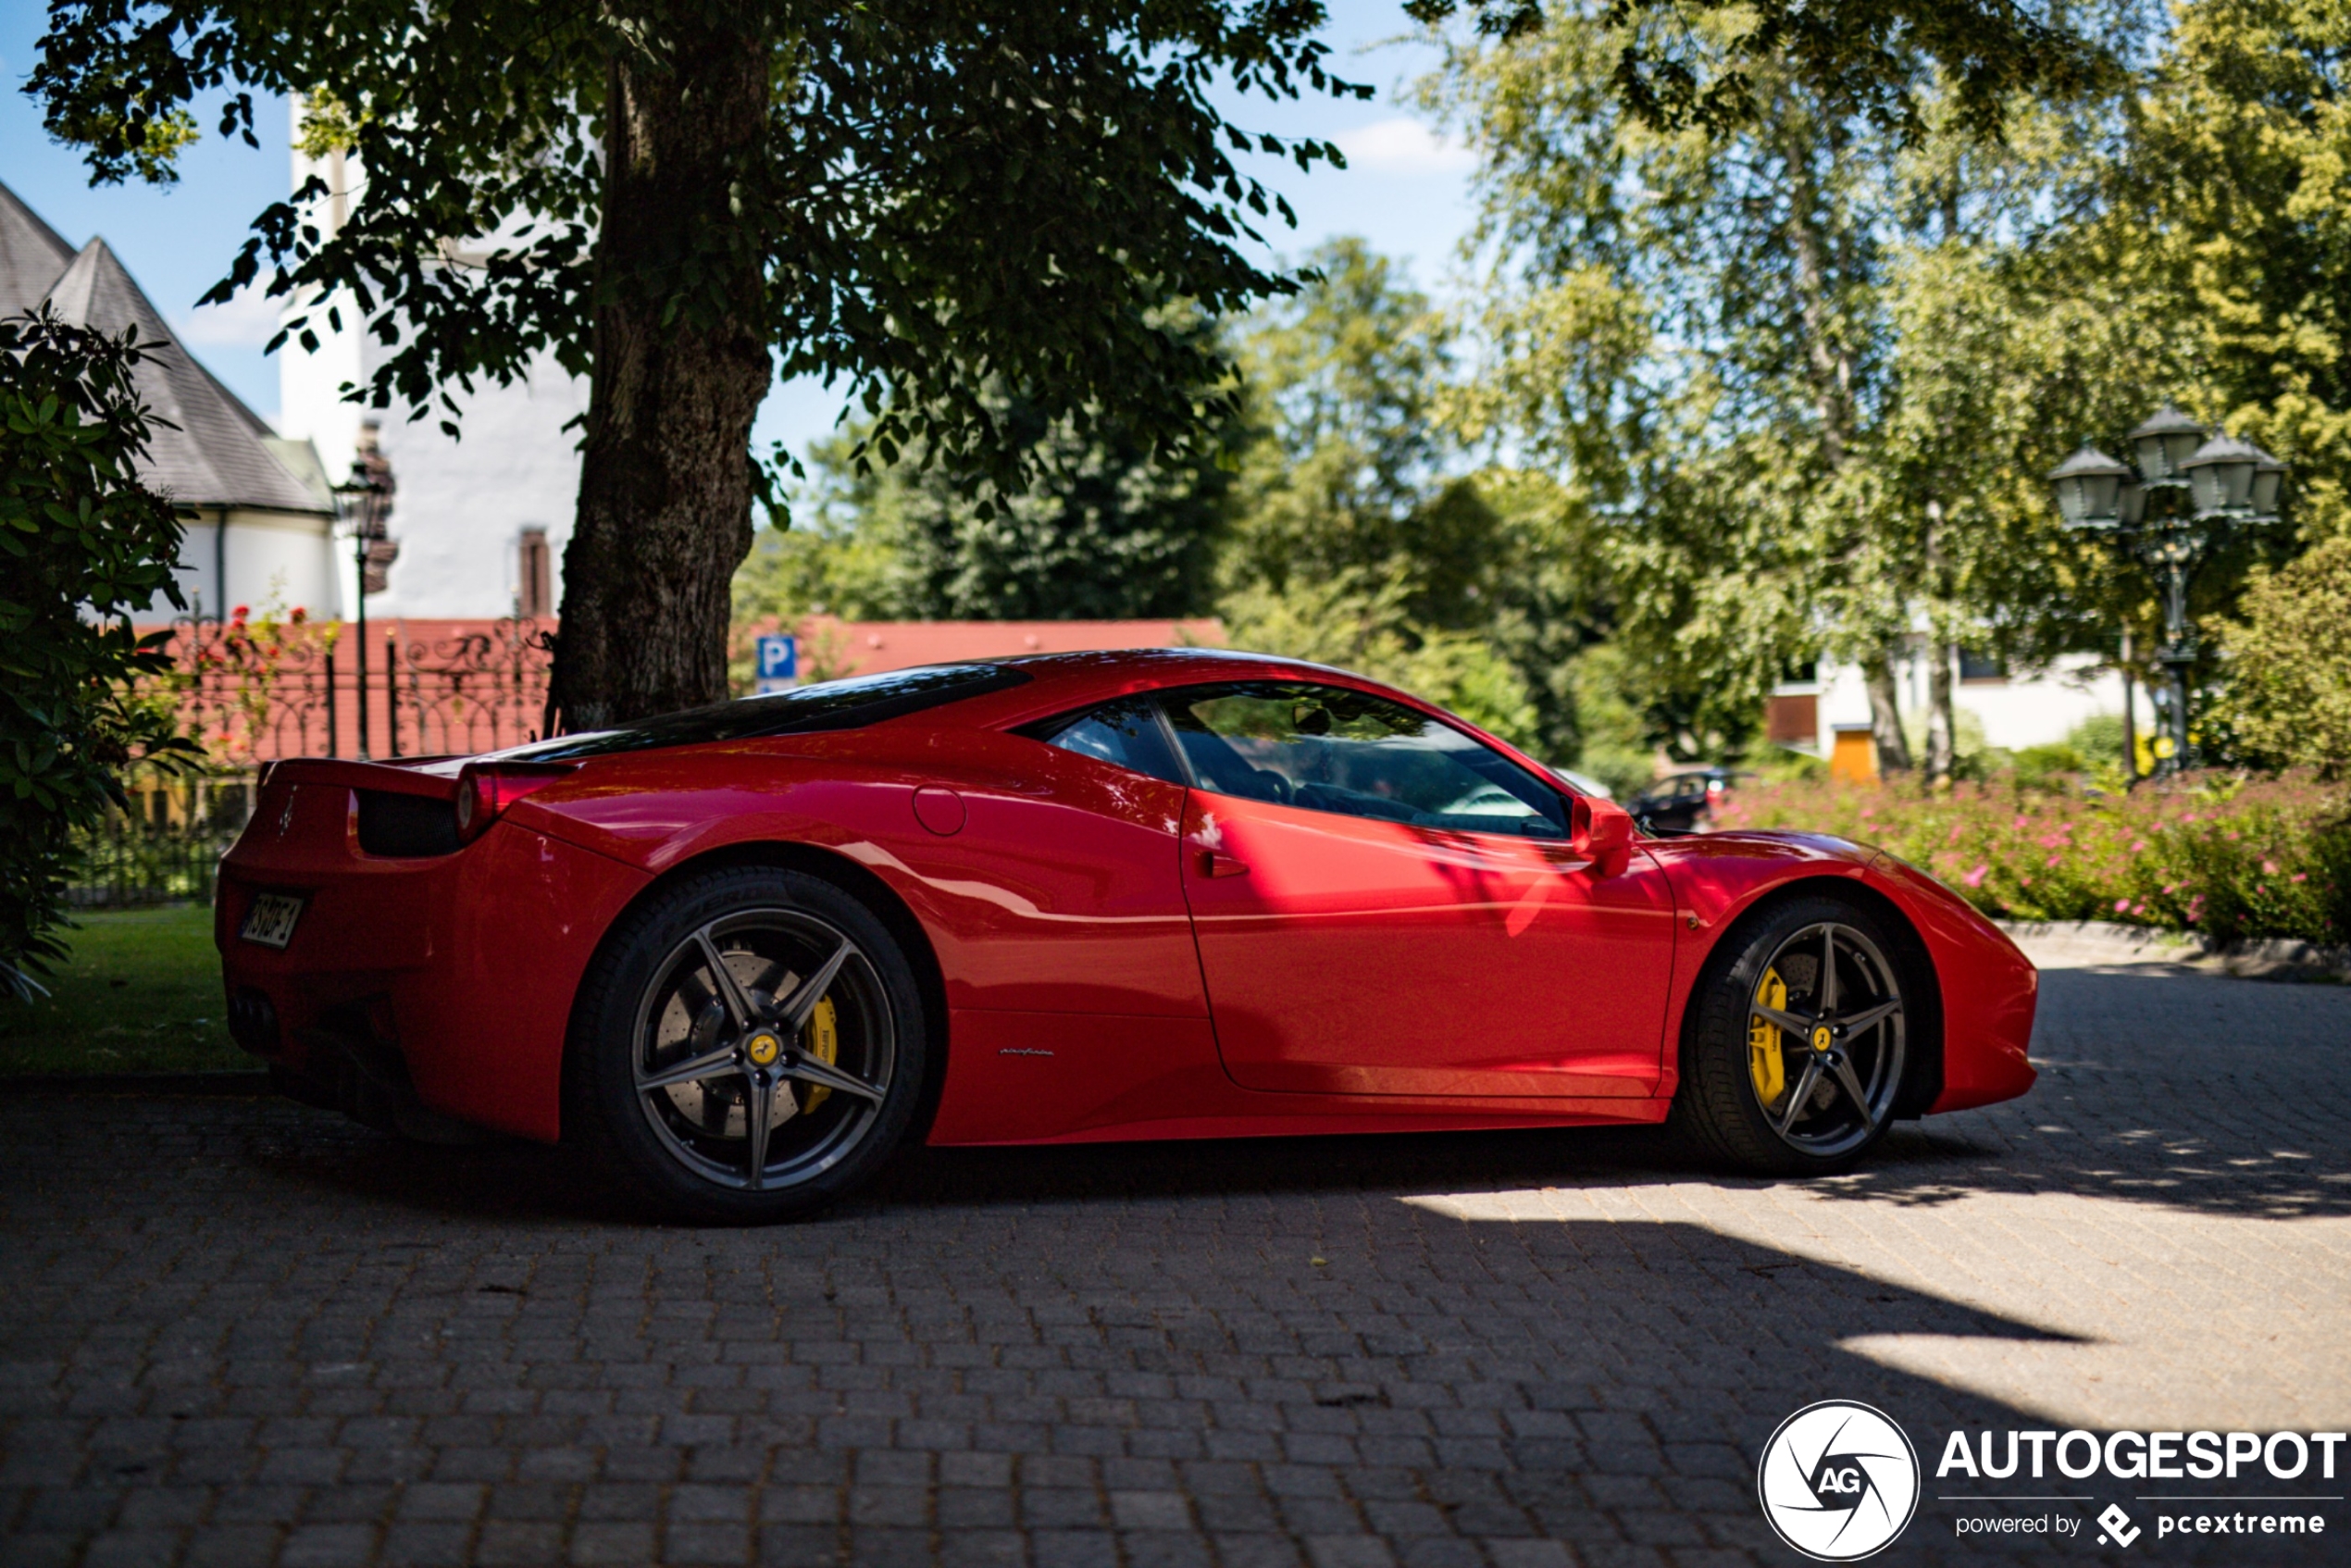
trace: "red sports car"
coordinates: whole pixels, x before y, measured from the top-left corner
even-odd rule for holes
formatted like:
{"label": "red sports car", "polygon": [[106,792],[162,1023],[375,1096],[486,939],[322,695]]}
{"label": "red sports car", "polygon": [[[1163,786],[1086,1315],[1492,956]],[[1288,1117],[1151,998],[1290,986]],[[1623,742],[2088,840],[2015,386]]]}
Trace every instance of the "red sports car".
{"label": "red sports car", "polygon": [[216,919],[234,1033],[293,1094],[424,1137],[468,1125],[583,1146],[601,1165],[676,1213],[745,1221],[795,1214],[852,1188],[909,1138],[947,1145],[1675,1122],[1720,1157],[1762,1174],[1827,1173],[1850,1165],[1897,1120],[2022,1094],[2037,977],[2017,949],[1950,891],[1897,860],[1836,839],[1783,832],[1643,840],[1621,808],[1574,792],[1523,753],[1412,697],[1336,669],[1243,654],[1176,649],[939,666],[824,683],[466,759],[283,762],[267,773],[252,822],[223,865]]}

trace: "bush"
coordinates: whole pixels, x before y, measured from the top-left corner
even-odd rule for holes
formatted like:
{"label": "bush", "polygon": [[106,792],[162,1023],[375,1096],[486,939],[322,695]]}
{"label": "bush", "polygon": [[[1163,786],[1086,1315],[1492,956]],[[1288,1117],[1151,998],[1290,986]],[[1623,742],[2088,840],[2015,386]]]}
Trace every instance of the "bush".
{"label": "bush", "polygon": [[129,682],[169,667],[157,637],[137,641],[129,619],[161,596],[181,604],[172,574],[183,531],[174,506],[138,480],[134,463],[145,451],[151,421],[132,378],[144,355],[132,328],[117,340],[63,322],[44,307],[40,314],[0,322],[0,990],[27,998],[65,951],[56,939],[76,830],[89,831],[123,798],[119,770],[139,758],[165,764],[195,754],[193,744],[172,735],[169,713],[128,700]]}
{"label": "bush", "polygon": [[2351,766],[2351,537],[2325,541],[2280,571],[2255,573],[2244,594],[2245,621],[2226,628],[2223,638],[2230,654],[2225,689],[2209,721],[2215,729],[2227,733],[2245,754],[2279,766],[2308,765],[2333,778]]}
{"label": "bush", "polygon": [[2351,940],[2351,797],[2304,776],[2250,784],[2208,775],[2194,787],[2111,794],[2027,791],[2012,784],[1961,784],[1939,798],[1826,783],[1757,785],[1734,794],[1716,813],[1719,828],[1802,827],[1880,847],[1936,877],[1989,915],[2023,920],[2101,920],[2207,933],[2218,938],[2292,938],[2335,945]]}

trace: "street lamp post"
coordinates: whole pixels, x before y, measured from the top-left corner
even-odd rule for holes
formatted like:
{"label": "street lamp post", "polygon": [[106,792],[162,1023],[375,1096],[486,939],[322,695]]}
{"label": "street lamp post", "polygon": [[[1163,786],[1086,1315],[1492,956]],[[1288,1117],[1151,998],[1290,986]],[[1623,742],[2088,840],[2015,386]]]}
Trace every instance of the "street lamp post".
{"label": "street lamp post", "polygon": [[[2223,430],[2209,431],[2169,404],[2130,433],[2136,468],[2085,444],[2048,476],[2065,527],[2107,538],[2147,566],[2163,596],[2166,639],[2156,655],[2168,678],[2155,692],[2158,713],[2155,751],[2157,776],[2169,776],[2190,765],[2188,676],[2197,655],[2195,629],[2188,616],[2188,587],[2205,554],[2235,527],[2274,524],[2286,465]],[[2135,772],[2135,759],[2125,757],[2126,772]]]}
{"label": "street lamp post", "polygon": [[350,531],[354,549],[356,638],[355,645],[357,756],[364,761],[370,756],[367,667],[370,655],[367,635],[367,598],[371,593],[382,591],[387,585],[389,567],[398,554],[398,545],[389,540],[388,523],[394,487],[388,462],[375,442],[372,423],[363,428],[350,479],[333,488],[338,515]]}

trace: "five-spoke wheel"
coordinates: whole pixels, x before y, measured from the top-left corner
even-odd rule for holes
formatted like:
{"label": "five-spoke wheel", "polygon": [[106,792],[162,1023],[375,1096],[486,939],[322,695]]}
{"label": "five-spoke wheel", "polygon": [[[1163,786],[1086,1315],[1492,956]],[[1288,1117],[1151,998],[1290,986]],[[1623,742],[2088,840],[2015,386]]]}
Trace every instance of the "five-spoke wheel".
{"label": "five-spoke wheel", "polygon": [[575,1105],[602,1150],[633,1171],[665,1205],[706,1218],[779,1218],[837,1195],[871,1170],[903,1133],[925,1064],[919,994],[899,946],[865,905],[833,884],[788,871],[724,871],[684,884],[628,917],[605,946],[611,961],[591,977],[574,1047]]}
{"label": "five-spoke wheel", "polygon": [[1860,906],[1822,897],[1781,904],[1746,931],[1725,964],[1711,965],[1686,1025],[1682,1083],[1675,1104],[1675,1121],[1716,1153],[1749,1169],[1771,1174],[1811,1174],[1844,1168],[1885,1133],[1900,1101],[1909,1060],[1903,974],[1893,932],[1882,917]]}

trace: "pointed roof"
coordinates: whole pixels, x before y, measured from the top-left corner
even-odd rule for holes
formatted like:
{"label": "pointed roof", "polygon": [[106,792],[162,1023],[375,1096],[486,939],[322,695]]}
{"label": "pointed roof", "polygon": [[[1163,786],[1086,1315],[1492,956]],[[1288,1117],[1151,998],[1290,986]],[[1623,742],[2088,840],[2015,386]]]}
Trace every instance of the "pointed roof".
{"label": "pointed roof", "polygon": [[114,335],[135,324],[142,342],[155,345],[137,373],[139,386],[155,416],[178,428],[155,428],[143,476],[154,487],[184,504],[242,507],[331,515],[330,500],[323,501],[266,444],[277,439],[271,428],[192,357],[102,238],[93,238],[69,263],[46,295],[62,318]]}
{"label": "pointed roof", "polygon": [[73,248],[16,196],[4,183],[0,183],[0,316],[13,316],[29,310],[43,299],[74,257]]}

